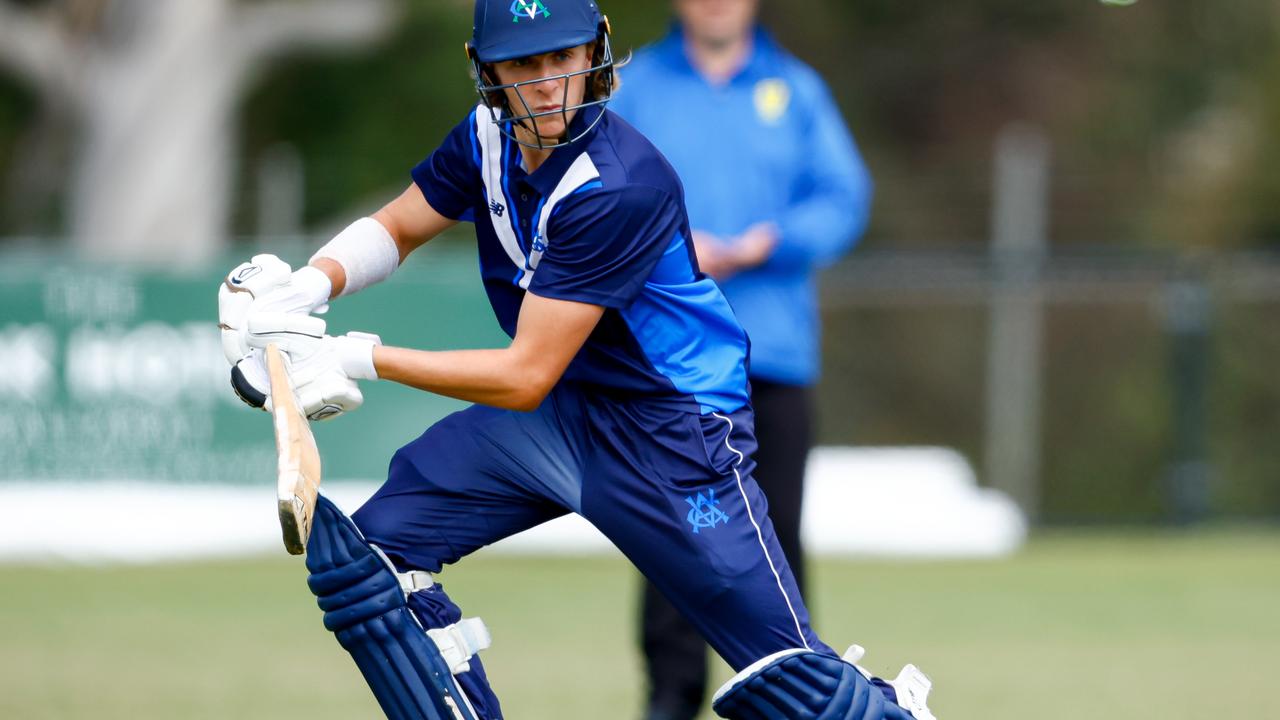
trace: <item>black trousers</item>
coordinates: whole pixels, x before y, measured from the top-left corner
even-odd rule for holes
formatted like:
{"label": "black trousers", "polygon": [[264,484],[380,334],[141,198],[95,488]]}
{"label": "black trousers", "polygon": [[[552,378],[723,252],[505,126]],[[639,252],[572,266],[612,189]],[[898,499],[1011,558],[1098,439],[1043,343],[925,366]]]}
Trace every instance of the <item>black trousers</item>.
{"label": "black trousers", "polygon": [[[812,440],[812,401],[809,387],[774,383],[752,379],[752,392],[756,437],[759,445],[755,478],[768,500],[770,517],[785,555],[803,595],[806,586],[800,534],[800,522],[805,464]],[[643,590],[641,639],[649,686],[647,720],[692,720],[698,713],[707,695],[707,646],[698,633],[652,585],[645,581]]]}

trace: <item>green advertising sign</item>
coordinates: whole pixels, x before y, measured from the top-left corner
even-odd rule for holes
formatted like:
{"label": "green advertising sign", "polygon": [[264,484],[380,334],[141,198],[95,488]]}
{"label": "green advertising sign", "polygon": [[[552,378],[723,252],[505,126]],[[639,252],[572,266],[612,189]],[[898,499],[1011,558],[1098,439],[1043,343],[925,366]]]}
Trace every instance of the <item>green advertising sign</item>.
{"label": "green advertising sign", "polygon": [[[0,258],[0,393],[7,407],[0,417],[0,482],[56,480],[139,480],[230,483],[271,482],[275,463],[269,415],[244,406],[231,391],[216,324],[218,284],[237,259],[199,274],[177,276],[158,272],[54,262],[46,258]],[[326,318],[333,333],[357,330],[379,333],[387,344],[429,349],[499,347],[507,342],[487,306],[471,246],[439,241],[416,254],[389,282],[333,304]],[[366,404],[353,414],[313,425],[328,479],[381,479],[393,451],[462,403],[389,383],[362,383]],[[304,256],[283,258],[298,265]]]}

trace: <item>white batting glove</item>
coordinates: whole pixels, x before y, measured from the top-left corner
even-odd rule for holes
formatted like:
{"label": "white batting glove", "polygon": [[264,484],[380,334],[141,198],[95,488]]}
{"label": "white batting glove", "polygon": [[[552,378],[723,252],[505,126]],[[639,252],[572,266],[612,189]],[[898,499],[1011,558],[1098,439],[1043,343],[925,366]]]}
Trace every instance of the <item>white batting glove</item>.
{"label": "white batting glove", "polygon": [[357,408],[363,403],[363,397],[354,381],[358,379],[375,380],[377,376],[373,364],[373,347],[382,343],[376,334],[354,333],[337,337],[324,335],[325,323],[320,318],[282,313],[259,313],[249,319],[248,336],[251,353],[232,370],[232,383],[241,399],[252,406],[270,410],[268,393],[263,392],[268,386],[262,350],[269,344],[275,343],[286,358],[299,402],[310,420],[328,419]]}
{"label": "white batting glove", "polygon": [[288,282],[291,274],[291,267],[274,255],[262,254],[254,256],[249,262],[240,264],[228,274],[219,288],[218,298],[219,318],[224,354],[229,363],[233,365],[248,354],[249,348],[243,337],[246,327],[245,323],[251,304],[259,297],[263,297]]}
{"label": "white batting glove", "polygon": [[353,332],[340,336],[325,335],[326,323],[318,317],[272,312],[254,313],[248,322],[248,343],[251,348],[264,349],[273,342],[288,356],[292,364],[291,375],[299,387],[328,372],[339,372],[345,377],[358,380],[378,380],[373,361],[373,348],[382,342],[375,334]]}
{"label": "white batting glove", "polygon": [[[334,373],[329,373],[314,378],[306,384],[293,383],[294,391],[304,415],[312,421],[326,420],[356,409],[363,404],[363,395],[353,380]],[[255,349],[232,369],[231,380],[233,388],[242,401],[252,407],[271,412],[273,408],[270,393],[270,383],[266,368],[264,351]],[[293,365],[287,355],[282,355],[288,369]]]}
{"label": "white batting glove", "polygon": [[240,400],[251,407],[270,413],[274,409],[270,391],[270,381],[265,362],[265,355],[260,351],[252,352],[232,367],[230,377],[232,389]]}
{"label": "white batting glove", "polygon": [[242,264],[229,273],[219,290],[219,326],[222,330],[222,344],[225,357],[233,365],[249,354],[251,348],[247,340],[248,318],[260,312],[294,313],[304,315],[326,311],[331,287],[330,279],[321,270],[308,266],[290,273],[290,266],[272,254],[261,254]]}

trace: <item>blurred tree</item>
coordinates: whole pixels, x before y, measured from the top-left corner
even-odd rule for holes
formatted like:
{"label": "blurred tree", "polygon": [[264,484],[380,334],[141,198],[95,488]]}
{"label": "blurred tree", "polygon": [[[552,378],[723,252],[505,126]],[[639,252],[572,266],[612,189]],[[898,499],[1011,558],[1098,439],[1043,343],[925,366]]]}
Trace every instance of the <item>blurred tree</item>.
{"label": "blurred tree", "polygon": [[[243,119],[242,160],[234,227],[247,234],[258,225],[256,174],[251,170],[283,144],[296,147],[305,165],[305,221],[307,229],[320,234],[342,227],[354,213],[370,212],[409,184],[409,169],[424,157],[478,100],[469,74],[470,66],[461,48],[472,29],[472,0],[407,0],[403,17],[379,50],[356,59],[328,57],[300,57],[278,64],[262,76],[247,98]],[[667,23],[667,2],[604,0],[602,4],[614,27],[614,48],[619,55],[657,38]]]}
{"label": "blurred tree", "polygon": [[[185,0],[179,3],[148,0],[51,0],[43,2],[0,0],[0,63],[38,91],[45,120],[39,127],[56,135],[58,126],[71,121],[78,139],[71,184],[71,233],[84,256],[189,265],[215,256],[225,240],[233,145],[231,116],[247,78],[265,61],[300,50],[366,43],[383,33],[393,17],[393,0]],[[41,157],[57,145],[40,139],[38,129],[23,168],[58,167],[57,158]]]}
{"label": "blurred tree", "polygon": [[[1135,245],[1174,253],[1206,247],[1280,245],[1280,4],[1274,0],[1142,0],[1126,8],[1086,0],[978,0],[924,5],[890,0],[764,0],[764,18],[785,45],[824,74],[856,133],[878,184],[868,250],[934,247],[981,246],[989,234],[991,147],[998,129],[1016,119],[1042,126],[1053,142],[1051,237],[1059,256],[1104,246],[1121,261]],[[13,73],[0,80],[0,169],[9,180],[0,231],[53,235],[52,198],[94,192],[154,221],[136,233],[192,259],[198,217],[221,229],[221,212],[188,216],[178,203],[132,201],[157,186],[212,183],[215,210],[224,203],[225,173],[236,168],[231,228],[246,235],[258,228],[257,165],[285,145],[295,151],[304,174],[305,228],[320,233],[372,208],[409,183],[408,172],[476,100],[460,45],[470,32],[472,0],[380,0],[405,10],[385,43],[356,59],[291,54],[265,67],[238,50],[256,31],[229,21],[273,7],[295,11],[279,30],[307,34],[302,26],[373,0],[274,0],[0,0],[0,65]],[[1047,503],[1052,517],[1100,517],[1119,510],[1156,514],[1169,431],[1164,336],[1147,303],[1136,297],[1128,307],[1057,308],[1048,316],[1046,414]],[[892,310],[833,309],[827,326],[828,382],[823,423],[826,442],[933,442],[957,445],[979,460],[983,311],[961,300]],[[1280,398],[1273,367],[1280,343],[1272,303],[1219,307],[1211,449],[1232,489],[1228,508],[1278,507],[1280,451],[1273,450]],[[670,14],[668,0],[599,0],[613,22],[619,52],[658,38]],[[156,21],[178,11],[210,23],[197,31],[151,33]],[[199,162],[159,141],[164,134],[205,144]],[[141,72],[137,92],[109,88],[123,70]],[[94,128],[103,108],[128,136],[108,136]],[[135,166],[167,165],[177,183],[133,172]],[[119,154],[98,157],[99,173],[85,172],[93,143]],[[233,129],[225,127],[241,93],[247,95]],[[87,227],[87,213],[73,210],[74,228]],[[171,54],[146,49],[167,36]]]}

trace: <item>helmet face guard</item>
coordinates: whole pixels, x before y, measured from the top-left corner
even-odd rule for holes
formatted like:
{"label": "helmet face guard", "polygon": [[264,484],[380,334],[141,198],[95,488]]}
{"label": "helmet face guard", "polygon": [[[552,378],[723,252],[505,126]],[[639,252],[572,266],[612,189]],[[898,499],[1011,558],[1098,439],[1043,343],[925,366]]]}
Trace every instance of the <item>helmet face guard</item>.
{"label": "helmet face guard", "polygon": [[[587,135],[603,119],[603,112],[597,114],[588,126],[570,135],[568,115],[593,107],[602,107],[610,101],[615,86],[614,71],[616,66],[610,41],[607,19],[602,21],[590,67],[581,71],[552,75],[520,82],[504,84],[497,83],[488,64],[482,62],[472,45],[468,45],[468,55],[471,60],[478,94],[502,134],[523,146],[539,149],[552,149],[570,144]],[[535,113],[519,91],[522,87],[543,83],[549,80],[563,80],[561,109]],[[538,130],[538,118],[560,115],[566,119],[565,135],[561,138],[545,138]],[[586,76],[586,85],[582,102],[571,106],[568,101],[571,78]],[[517,125],[533,133],[534,142],[521,141],[516,132]],[[512,108],[506,91],[513,88],[521,107]]]}

